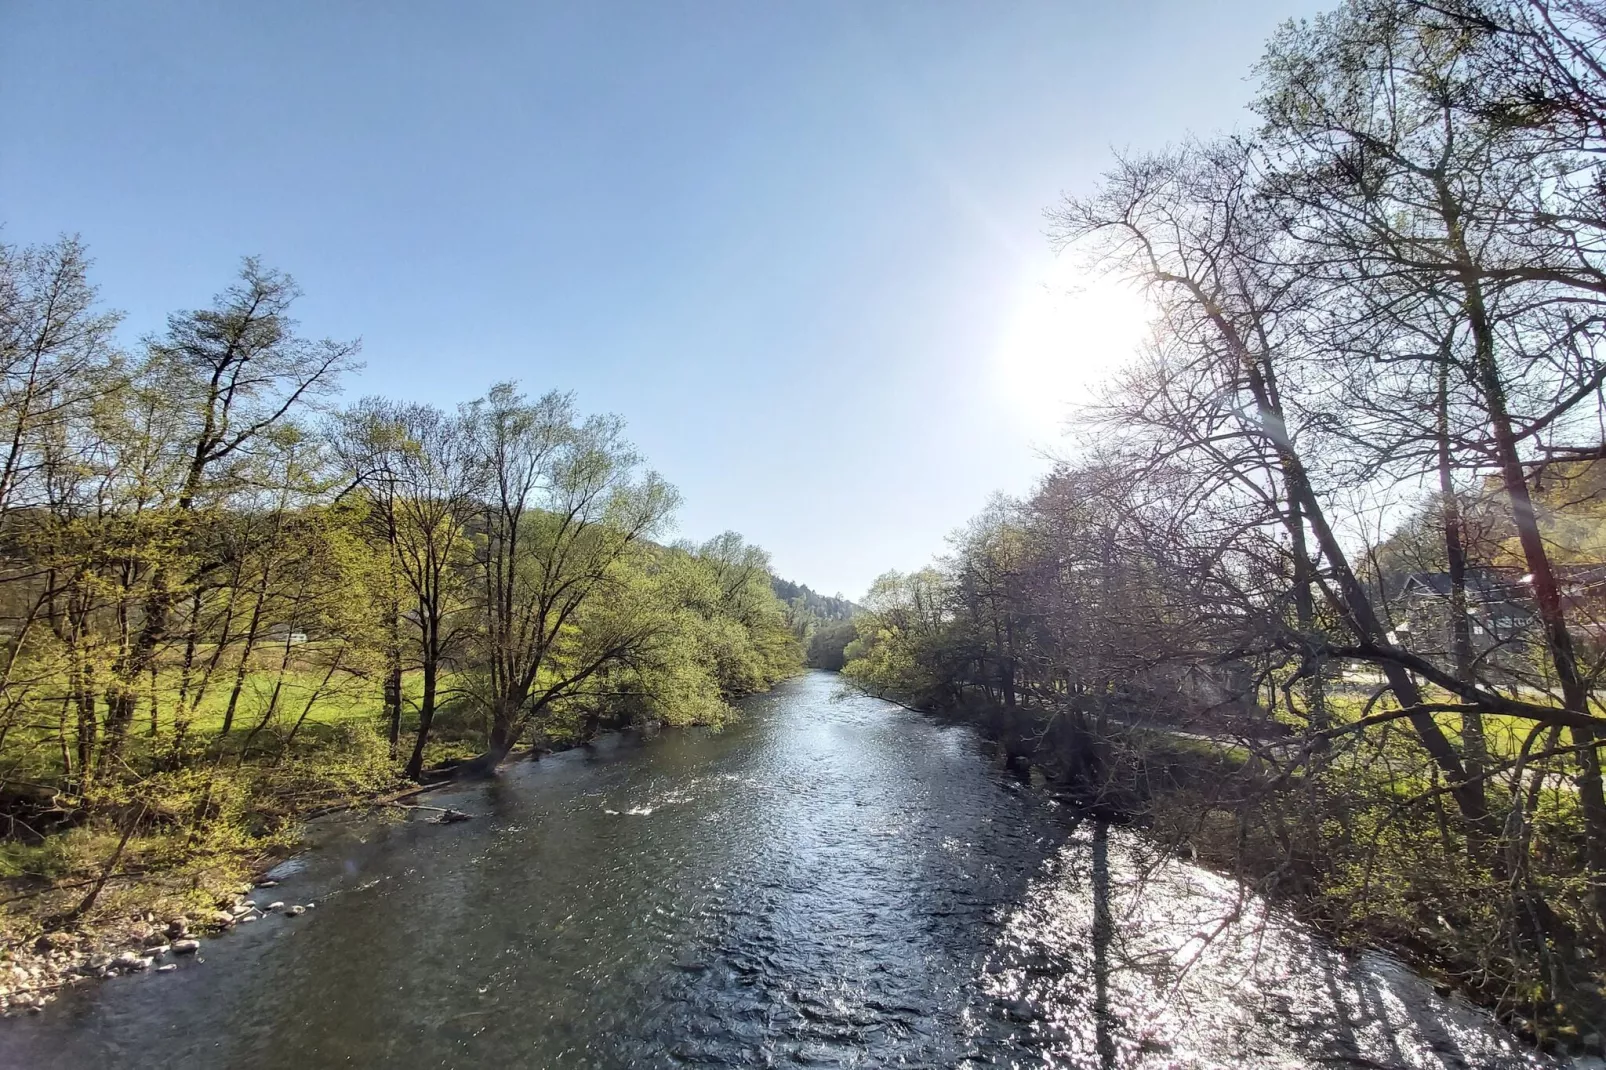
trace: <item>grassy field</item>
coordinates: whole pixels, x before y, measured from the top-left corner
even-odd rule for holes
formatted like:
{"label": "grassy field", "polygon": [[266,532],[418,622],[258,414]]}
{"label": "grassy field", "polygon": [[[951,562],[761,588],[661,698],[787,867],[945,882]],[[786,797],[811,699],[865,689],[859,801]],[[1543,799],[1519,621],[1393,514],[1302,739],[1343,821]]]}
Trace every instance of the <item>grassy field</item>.
{"label": "grassy field", "polygon": [[[138,705],[129,732],[125,761],[136,771],[181,747],[186,755],[207,751],[223,752],[256,761],[303,757],[351,738],[359,730],[387,735],[381,682],[347,672],[328,676],[322,668],[292,667],[284,671],[254,668],[241,679],[236,697],[234,672],[216,674],[197,702],[192,688],[188,703],[181,706],[178,672],[164,670]],[[75,746],[74,711],[47,694],[30,717],[22,718],[0,738],[0,781],[48,783],[62,772],[62,717],[66,718],[67,748]],[[483,737],[480,717],[450,679],[442,680],[438,710],[426,759],[431,762],[474,752]],[[416,731],[423,679],[417,672],[403,676],[402,742],[406,751]],[[233,697],[233,723],[226,739],[220,735]]]}
{"label": "grassy field", "polygon": [[[1485,714],[1482,718],[1483,733],[1489,754],[1496,759],[1515,760],[1521,753],[1524,744],[1535,723],[1525,718],[1499,714]],[[1358,690],[1345,689],[1328,695],[1329,707],[1335,720],[1340,724],[1355,722],[1365,713],[1366,696]],[[1433,716],[1445,734],[1459,749],[1464,746],[1462,717],[1454,713],[1438,713]],[[1398,707],[1386,699],[1373,706],[1370,712],[1374,715]],[[1429,691],[1425,696],[1430,702],[1449,702],[1451,695]],[[1542,749],[1544,741],[1540,740],[1533,745],[1534,750]]]}
{"label": "grassy field", "polygon": [[[252,670],[240,682],[231,731],[220,735],[236,679],[234,672],[219,673],[185,717],[180,717],[177,673],[157,674],[153,705],[149,693],[136,711],[121,764],[123,776],[102,776],[96,783],[96,819],[55,825],[42,837],[30,833],[31,824],[52,820],[49,810],[12,806],[13,836],[0,838],[0,945],[25,943],[49,918],[73,911],[102,872],[112,873],[86,925],[121,924],[131,913],[208,911],[247,878],[297,844],[302,818],[327,808],[355,804],[402,789],[398,768],[411,749],[422,682],[417,673],[405,676],[403,732],[398,756],[390,756],[380,682],[349,673],[330,675],[309,666],[280,671]],[[16,792],[62,781],[62,702],[41,701],[32,720],[18,719],[0,745],[0,775]],[[447,683],[426,763],[479,752],[479,719]],[[71,709],[67,711],[67,749],[76,743]],[[75,803],[56,796],[67,815]]]}

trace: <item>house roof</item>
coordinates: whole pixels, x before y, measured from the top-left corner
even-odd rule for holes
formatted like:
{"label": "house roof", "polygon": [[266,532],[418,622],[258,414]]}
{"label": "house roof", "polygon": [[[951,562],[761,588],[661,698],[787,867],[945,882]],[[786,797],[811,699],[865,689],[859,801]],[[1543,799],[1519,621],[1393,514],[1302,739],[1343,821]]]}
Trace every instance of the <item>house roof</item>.
{"label": "house roof", "polygon": [[[1465,586],[1469,602],[1526,601],[1530,596],[1529,577],[1517,568],[1477,568],[1468,570]],[[1580,599],[1606,590],[1606,565],[1590,563],[1567,563],[1554,565],[1553,569],[1564,598]],[[1422,572],[1408,573],[1402,584],[1401,596],[1435,597],[1444,598],[1450,596],[1451,584],[1448,572]]]}
{"label": "house roof", "polygon": [[[1469,569],[1465,579],[1465,589],[1469,601],[1478,602],[1512,601],[1523,598],[1527,592],[1520,575],[1514,571],[1509,573],[1483,569]],[[1452,582],[1448,572],[1414,572],[1407,575],[1402,585],[1401,594],[1445,598],[1451,596]]]}

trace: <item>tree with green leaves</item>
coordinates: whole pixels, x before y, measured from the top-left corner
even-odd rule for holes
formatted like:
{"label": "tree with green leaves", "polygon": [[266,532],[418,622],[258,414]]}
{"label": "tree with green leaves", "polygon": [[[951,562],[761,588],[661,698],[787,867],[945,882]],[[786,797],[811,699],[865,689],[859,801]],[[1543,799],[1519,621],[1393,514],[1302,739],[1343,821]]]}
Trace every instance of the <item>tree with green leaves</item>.
{"label": "tree with green leaves", "polygon": [[577,417],[572,396],[551,393],[533,401],[505,382],[468,408],[466,417],[485,470],[486,488],[474,535],[474,561],[483,615],[479,660],[484,667],[481,697],[490,715],[490,734],[480,767],[494,767],[555,703],[578,692],[599,673],[628,659],[650,637],[649,627],[619,620],[603,634],[587,634],[579,626],[581,612],[621,591],[646,539],[666,521],[677,501],[676,492],[655,473],[641,471],[641,459],[623,438],[622,422],[612,416]]}

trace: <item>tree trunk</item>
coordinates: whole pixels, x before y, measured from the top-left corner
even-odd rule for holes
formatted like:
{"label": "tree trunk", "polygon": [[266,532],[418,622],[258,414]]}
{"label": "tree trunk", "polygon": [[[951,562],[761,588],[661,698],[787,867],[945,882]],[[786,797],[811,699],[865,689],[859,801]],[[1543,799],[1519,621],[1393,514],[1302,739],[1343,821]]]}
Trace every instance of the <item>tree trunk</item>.
{"label": "tree trunk", "polygon": [[[1450,634],[1454,671],[1457,679],[1469,685],[1474,683],[1469,609],[1466,591],[1467,566],[1459,501],[1453,478],[1449,420],[1449,353],[1444,353],[1440,364],[1436,437],[1438,473],[1447,564],[1450,587]],[[1487,767],[1487,747],[1481,714],[1475,710],[1462,713],[1463,758],[1470,778],[1480,778]]]}
{"label": "tree trunk", "polygon": [[435,711],[438,667],[433,657],[425,659],[422,671],[423,679],[420,706],[420,719],[414,746],[404,773],[408,778],[416,780],[421,774],[424,750],[429,736]]}
{"label": "tree trunk", "polygon": [[[1507,405],[1505,388],[1496,359],[1496,338],[1476,269],[1459,225],[1459,213],[1446,183],[1440,182],[1440,197],[1451,244],[1456,253],[1466,318],[1473,335],[1476,370],[1510,512],[1529,573],[1549,656],[1561,685],[1563,705],[1569,711],[1589,716],[1588,685],[1578,666],[1574,644],[1566,619],[1560,588],[1543,541]],[[1581,774],[1578,783],[1579,803],[1585,826],[1585,860],[1592,877],[1591,904],[1600,933],[1606,938],[1606,795],[1603,791],[1597,732],[1592,728],[1574,728],[1570,730],[1578,751]]]}
{"label": "tree trunk", "polygon": [[231,731],[245,679],[249,673],[250,659],[253,652],[258,630],[260,610],[260,598],[258,608],[253,614],[253,619],[243,639],[239,662],[236,669],[235,677],[226,706],[223,721],[217,736],[219,741],[225,740]]}
{"label": "tree trunk", "polygon": [[83,659],[81,654],[75,650],[73,656],[78,663],[73,673],[77,712],[77,743],[79,776],[78,789],[81,794],[87,791],[97,755],[97,735],[96,694],[93,670]]}
{"label": "tree trunk", "polygon": [[[1290,500],[1298,503],[1338,584],[1336,608],[1362,642],[1386,646],[1388,638],[1367,594],[1350,565],[1342,545],[1331,528],[1290,437],[1285,419],[1269,385],[1267,370],[1218,307],[1195,286],[1194,293],[1205,306],[1215,326],[1237,355],[1254,403],[1259,428],[1273,446]],[[1407,718],[1433,761],[1445,775],[1452,794],[1469,825],[1490,828],[1490,817],[1481,785],[1469,784],[1461,759],[1432,715],[1421,711]],[[1404,709],[1422,705],[1422,694],[1409,672],[1387,660],[1381,666],[1391,689]]]}
{"label": "tree trunk", "polygon": [[1315,579],[1308,548],[1303,509],[1298,501],[1290,497],[1284,525],[1290,536],[1290,549],[1293,559],[1293,577],[1296,624],[1308,647],[1306,655],[1307,663],[1300,669],[1304,673],[1307,707],[1306,720],[1310,730],[1316,734],[1331,727],[1325,700],[1324,674],[1325,667],[1319,643],[1314,642],[1316,626],[1314,590]]}

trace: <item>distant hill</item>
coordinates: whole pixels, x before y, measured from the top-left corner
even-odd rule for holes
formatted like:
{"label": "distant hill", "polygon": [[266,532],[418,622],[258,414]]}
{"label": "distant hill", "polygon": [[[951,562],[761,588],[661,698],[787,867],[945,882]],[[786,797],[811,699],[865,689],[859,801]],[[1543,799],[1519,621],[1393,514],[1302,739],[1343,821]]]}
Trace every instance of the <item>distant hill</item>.
{"label": "distant hill", "polygon": [[805,585],[791,582],[771,575],[771,585],[775,595],[787,605],[794,632],[806,645],[805,663],[810,667],[840,672],[846,661],[845,649],[858,636],[852,619],[861,608],[847,598],[822,596]]}
{"label": "distant hill", "polygon": [[771,585],[776,596],[793,608],[821,620],[849,620],[859,609],[858,605],[843,597],[832,597],[820,595],[807,586],[772,576]]}

